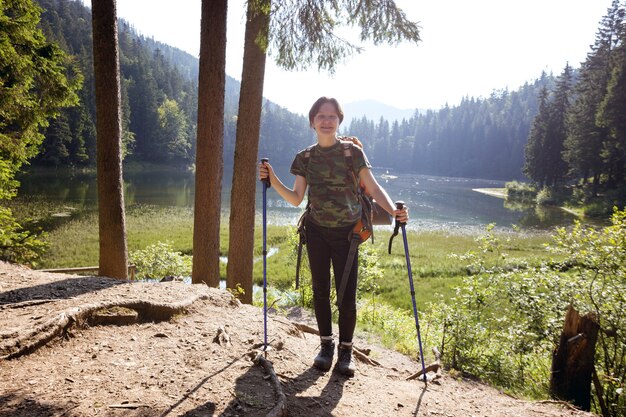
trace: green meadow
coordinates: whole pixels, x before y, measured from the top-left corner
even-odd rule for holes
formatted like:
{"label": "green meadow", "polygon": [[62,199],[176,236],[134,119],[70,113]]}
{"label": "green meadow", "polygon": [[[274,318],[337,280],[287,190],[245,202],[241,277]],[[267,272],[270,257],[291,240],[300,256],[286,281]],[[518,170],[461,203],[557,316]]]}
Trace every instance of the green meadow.
{"label": "green meadow", "polygon": [[[407,236],[418,308],[423,309],[438,297],[445,299],[454,294],[454,288],[471,272],[463,255],[471,251],[476,251],[481,234],[456,233],[445,231],[418,231],[408,230]],[[35,267],[41,269],[94,266],[98,264],[98,237],[97,214],[94,210],[65,207],[43,206],[39,203],[20,201],[14,210],[33,219],[30,224],[38,224],[46,230],[49,248]],[[167,207],[140,205],[128,208],[126,212],[128,250],[132,253],[160,242],[168,243],[172,250],[185,255],[192,255],[193,209],[188,207]],[[394,238],[391,255],[387,253],[388,244],[393,228],[389,227],[376,229],[374,242],[368,241],[361,250],[373,255],[378,269],[374,275],[376,280],[360,297],[372,297],[393,307],[410,310],[411,302],[402,233]],[[294,288],[296,257],[296,245],[295,227],[267,225],[267,249],[273,249],[267,259],[267,284],[279,291],[288,291]],[[547,233],[518,232],[512,231],[499,234],[502,244],[499,252],[505,252],[512,258],[536,265],[549,257],[542,246],[551,239]],[[263,274],[261,258],[262,254],[262,228],[259,220],[255,229],[254,279],[257,284],[262,285]],[[220,256],[227,257],[228,243],[228,220],[225,216],[221,222]],[[486,253],[487,261],[497,264],[503,253]],[[301,272],[306,282],[306,254]],[[226,264],[222,263],[221,278],[225,280]]]}

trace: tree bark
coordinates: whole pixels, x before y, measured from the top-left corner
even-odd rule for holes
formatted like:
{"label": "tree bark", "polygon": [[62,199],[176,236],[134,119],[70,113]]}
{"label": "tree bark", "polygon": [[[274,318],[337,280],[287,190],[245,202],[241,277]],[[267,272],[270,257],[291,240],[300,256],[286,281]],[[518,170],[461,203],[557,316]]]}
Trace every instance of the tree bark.
{"label": "tree bark", "polygon": [[122,168],[122,129],[119,54],[117,31],[116,0],[92,0],[93,49],[96,103],[98,205],[99,209],[99,274],[108,277],[127,279],[128,273],[128,257],[126,236]]}
{"label": "tree bark", "polygon": [[199,76],[198,112],[196,158],[192,278],[192,283],[205,283],[212,287],[218,287],[220,278],[219,260],[220,246],[221,183],[223,174],[223,154],[224,111],[226,46],[227,0],[203,0],[201,8],[201,34]]}
{"label": "tree bark", "polygon": [[227,288],[234,288],[239,284],[245,292],[239,298],[244,303],[251,304],[253,287],[253,260],[255,209],[256,172],[261,120],[266,52],[264,46],[258,43],[267,43],[270,17],[268,13],[272,0],[251,0],[248,4],[243,63],[236,136],[236,140],[230,210],[228,263],[227,268]]}
{"label": "tree bark", "polygon": [[570,305],[566,314],[565,321],[559,344],[555,350],[553,356],[550,385],[550,393],[556,399],[567,401],[584,410],[589,411],[591,406],[591,387],[594,365],[595,347],[599,329],[599,325],[594,314],[590,313],[581,317],[577,311]]}

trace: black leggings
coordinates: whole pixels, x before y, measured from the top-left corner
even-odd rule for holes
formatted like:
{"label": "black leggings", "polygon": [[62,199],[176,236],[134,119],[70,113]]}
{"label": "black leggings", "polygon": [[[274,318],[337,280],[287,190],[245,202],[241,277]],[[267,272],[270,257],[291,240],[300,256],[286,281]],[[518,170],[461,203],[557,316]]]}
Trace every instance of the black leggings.
{"label": "black leggings", "polygon": [[[330,299],[330,267],[332,263],[335,280],[335,288],[339,289],[349,251],[351,231],[353,226],[330,228],[317,225],[309,221],[306,225],[307,250],[311,272],[315,314],[321,336],[332,336],[332,313]],[[339,342],[352,342],[356,321],[356,294],[358,271],[358,250],[354,258],[342,302],[339,308]]]}

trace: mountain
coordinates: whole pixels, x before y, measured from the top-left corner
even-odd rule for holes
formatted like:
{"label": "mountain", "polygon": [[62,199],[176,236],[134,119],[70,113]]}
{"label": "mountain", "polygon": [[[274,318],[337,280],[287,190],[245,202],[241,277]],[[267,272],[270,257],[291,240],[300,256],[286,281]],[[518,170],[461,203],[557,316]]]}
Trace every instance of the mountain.
{"label": "mountain", "polygon": [[418,109],[400,109],[375,100],[362,100],[360,101],[352,102],[342,105],[346,116],[343,125],[349,125],[352,119],[360,119],[364,116],[369,120],[378,121],[381,117],[390,122],[396,121],[400,122],[404,119],[408,119],[412,117]]}

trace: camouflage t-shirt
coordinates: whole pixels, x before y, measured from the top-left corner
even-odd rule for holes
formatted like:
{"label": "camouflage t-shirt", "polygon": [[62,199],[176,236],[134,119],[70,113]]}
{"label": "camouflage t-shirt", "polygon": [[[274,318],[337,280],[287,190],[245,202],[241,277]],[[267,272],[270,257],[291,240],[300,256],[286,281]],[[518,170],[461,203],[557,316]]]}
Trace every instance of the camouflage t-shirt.
{"label": "camouflage t-shirt", "polygon": [[[299,175],[305,178],[309,188],[308,199],[309,197],[310,219],[316,224],[326,227],[341,227],[356,223],[360,217],[361,207],[357,195],[357,190],[354,178],[349,171],[349,166],[344,151],[344,142],[339,141],[328,149],[315,145],[299,152],[293,161],[290,171],[293,175]],[[352,164],[357,179],[358,173],[363,167],[372,168],[361,149],[349,142]],[[308,151],[309,157],[305,157]]]}

